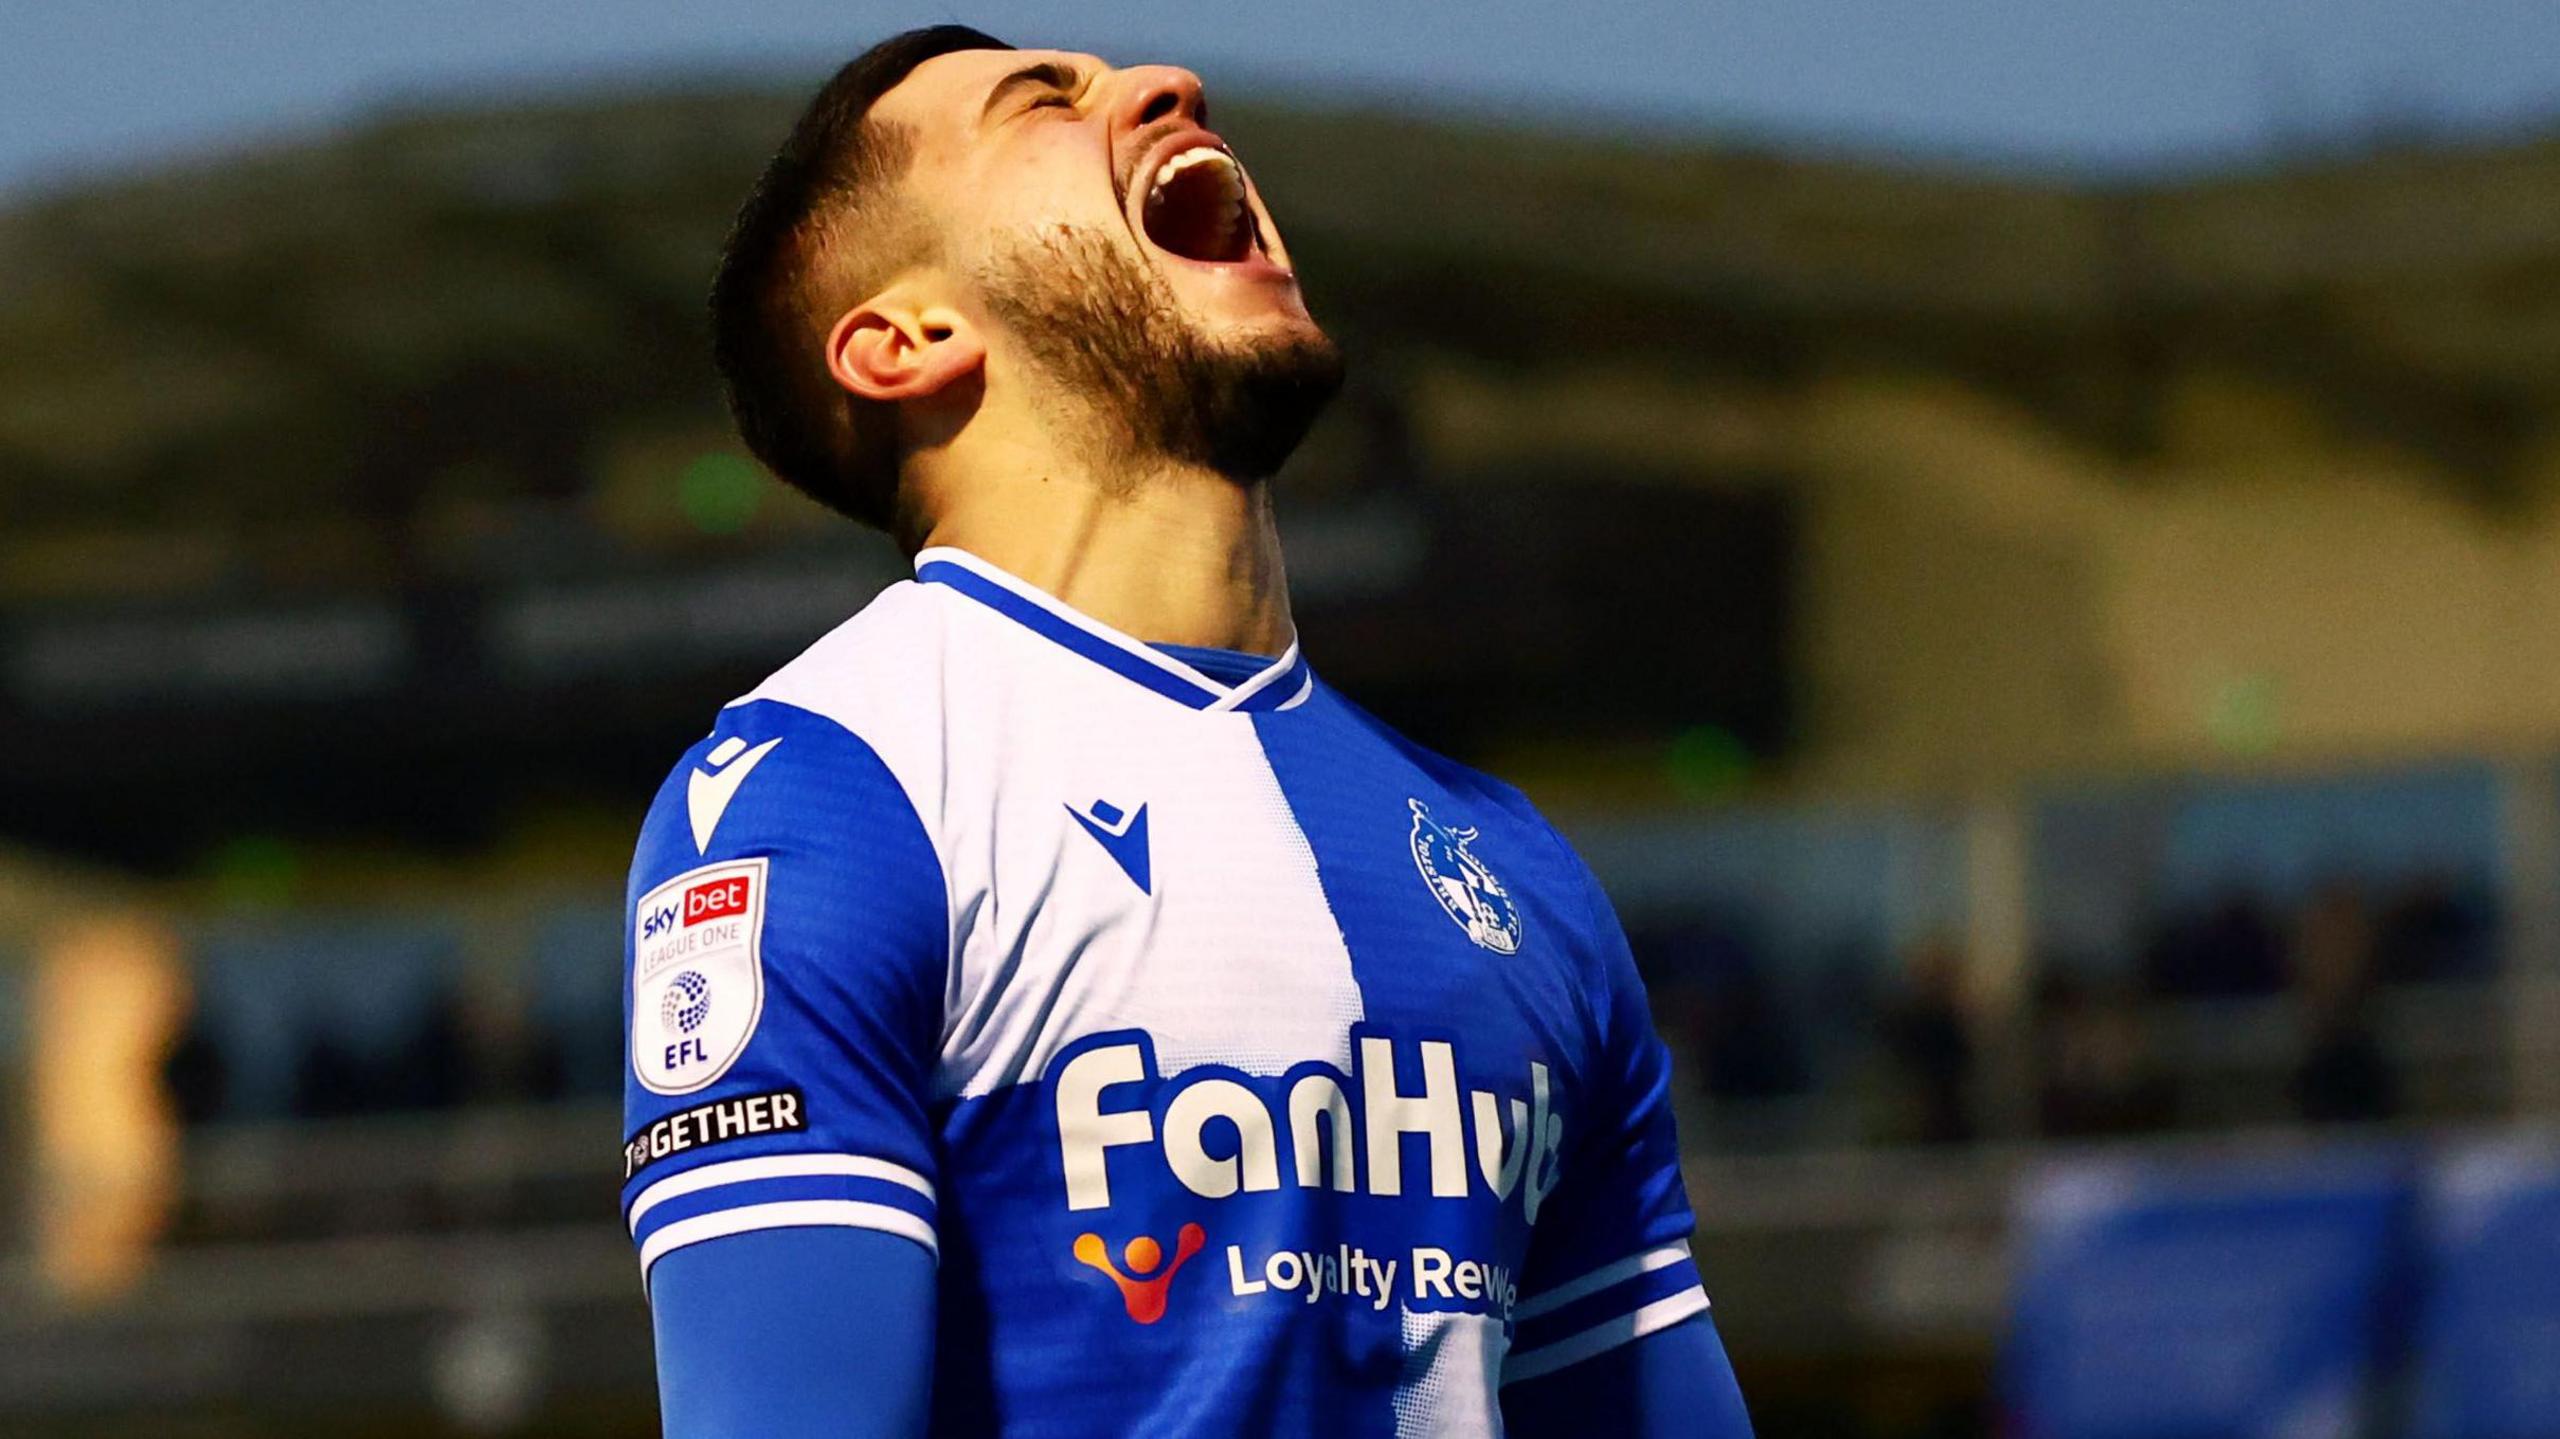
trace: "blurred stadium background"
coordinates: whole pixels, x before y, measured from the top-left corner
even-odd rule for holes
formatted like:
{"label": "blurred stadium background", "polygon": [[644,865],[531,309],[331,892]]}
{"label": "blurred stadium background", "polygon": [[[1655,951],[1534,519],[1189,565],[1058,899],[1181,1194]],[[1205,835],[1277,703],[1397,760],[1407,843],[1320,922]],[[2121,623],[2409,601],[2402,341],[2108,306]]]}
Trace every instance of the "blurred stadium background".
{"label": "blurred stadium background", "polygon": [[[2127,172],[1378,104],[1290,104],[1269,84],[1224,109],[1357,372],[1282,494],[1308,650],[1333,682],[1431,742],[1522,781],[1580,841],[1623,907],[1677,1055],[1703,1268],[1764,1435],[2560,1435],[2560,129],[2442,124],[2399,102],[2230,154]],[[514,88],[0,191],[0,1333],[0,1431],[24,1435],[653,1434],[646,1312],[615,1210],[621,873],[646,795],[715,708],[899,574],[897,557],[761,480],[730,441],[701,357],[699,295],[724,221],[815,70],[737,81]]]}

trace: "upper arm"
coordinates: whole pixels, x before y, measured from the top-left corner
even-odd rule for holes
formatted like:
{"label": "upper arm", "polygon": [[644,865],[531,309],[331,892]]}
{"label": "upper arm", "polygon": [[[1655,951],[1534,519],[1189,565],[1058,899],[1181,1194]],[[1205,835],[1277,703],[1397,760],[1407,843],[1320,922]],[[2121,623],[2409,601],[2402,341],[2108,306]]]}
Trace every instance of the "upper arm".
{"label": "upper arm", "polygon": [[877,754],[842,726],[788,705],[759,703],[731,708],[662,789],[644,827],[631,878],[624,1012],[627,1039],[624,1213],[646,1273],[672,1254],[717,1240],[774,1229],[851,1228],[893,1236],[931,1256],[937,1247],[929,1083],[940,1032],[949,929],[940,866],[915,808]]}
{"label": "upper arm", "polygon": [[932,1395],[935,1270],[932,1256],[906,1239],[857,1227],[762,1229],[670,1253],[652,1269],[652,1308],[664,1434],[669,1439],[912,1439],[925,1431]]}
{"label": "upper arm", "polygon": [[1723,1347],[1709,1316],[1701,1313],[1559,1371],[1509,1385],[1501,1392],[1505,1431],[1513,1439],[1546,1439],[1602,1433],[1637,1439],[1751,1439],[1751,1425]]}
{"label": "upper arm", "polygon": [[1563,1176],[1535,1222],[1503,1382],[1516,1385],[1577,1365],[1703,1314],[1709,1306],[1687,1246],[1695,1221],[1684,1190],[1671,1106],[1669,1056],[1653,1029],[1644,990],[1616,920],[1598,886],[1585,874],[1601,961],[1593,985],[1597,1033],[1580,1138],[1568,1151]]}

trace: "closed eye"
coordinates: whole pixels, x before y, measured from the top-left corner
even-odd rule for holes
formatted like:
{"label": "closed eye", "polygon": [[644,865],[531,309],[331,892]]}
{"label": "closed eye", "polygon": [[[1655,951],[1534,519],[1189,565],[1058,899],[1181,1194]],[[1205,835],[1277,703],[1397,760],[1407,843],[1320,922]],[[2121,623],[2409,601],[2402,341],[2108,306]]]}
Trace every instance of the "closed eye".
{"label": "closed eye", "polygon": [[1007,75],[990,89],[981,114],[982,123],[995,116],[1002,104],[1020,90],[1036,91],[1039,96],[1020,112],[1008,111],[1004,113],[1022,113],[1054,105],[1073,106],[1075,97],[1086,84],[1086,77],[1072,66],[1052,61],[1043,61],[1026,66]]}

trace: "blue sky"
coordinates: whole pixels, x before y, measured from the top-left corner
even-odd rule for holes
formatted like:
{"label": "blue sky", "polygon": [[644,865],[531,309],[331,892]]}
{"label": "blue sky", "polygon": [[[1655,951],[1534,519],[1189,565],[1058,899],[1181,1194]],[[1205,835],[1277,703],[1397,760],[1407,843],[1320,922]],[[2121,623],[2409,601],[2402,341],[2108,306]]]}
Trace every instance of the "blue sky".
{"label": "blue sky", "polygon": [[749,5],[689,5],[670,0],[583,0],[574,6],[507,0],[105,0],[0,0],[0,190],[327,130],[384,105],[728,71],[807,79],[875,37],[906,25],[959,17],[1020,41],[1065,43],[1120,59],[1179,59],[1233,89],[1327,92],[1516,115],[2097,170],[2202,164],[2257,153],[2282,136],[2342,141],[2394,120],[2453,130],[2507,129],[2560,115],[2560,4],[2550,0],[2004,0],[1483,0],[1469,5],[1368,0],[1271,0],[1251,6],[1135,0],[1088,8],[998,0],[967,6],[765,0]]}

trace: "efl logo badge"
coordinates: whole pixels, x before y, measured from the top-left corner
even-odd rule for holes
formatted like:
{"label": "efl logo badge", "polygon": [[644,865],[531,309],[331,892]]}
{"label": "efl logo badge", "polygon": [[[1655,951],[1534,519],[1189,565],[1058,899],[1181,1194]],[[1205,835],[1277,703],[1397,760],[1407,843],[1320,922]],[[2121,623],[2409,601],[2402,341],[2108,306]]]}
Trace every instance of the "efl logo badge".
{"label": "efl logo badge", "polygon": [[1468,848],[1479,832],[1473,828],[1452,828],[1434,819],[1421,799],[1408,799],[1413,818],[1410,845],[1418,871],[1443,908],[1476,945],[1499,954],[1516,954],[1521,942],[1523,925],[1517,906],[1487,865]]}
{"label": "efl logo badge", "polygon": [[699,868],[666,882],[641,900],[636,914],[629,1059],[641,1085],[655,1094],[678,1095],[698,1091],[718,1079],[735,1061],[756,1028],[764,996],[760,949],[767,885],[767,859],[755,858]]}

